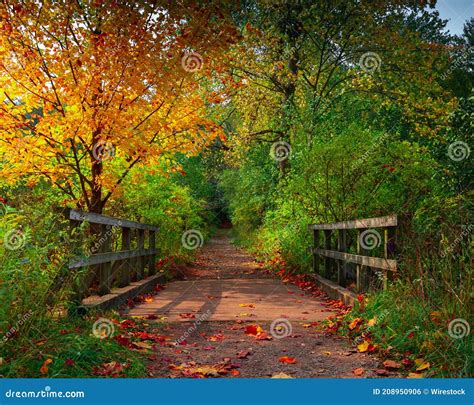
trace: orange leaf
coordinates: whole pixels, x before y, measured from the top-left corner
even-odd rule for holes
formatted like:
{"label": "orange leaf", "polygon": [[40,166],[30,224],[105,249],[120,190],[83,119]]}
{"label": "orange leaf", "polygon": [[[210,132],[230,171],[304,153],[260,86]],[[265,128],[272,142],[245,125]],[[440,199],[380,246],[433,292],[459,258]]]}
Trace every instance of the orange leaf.
{"label": "orange leaf", "polygon": [[235,376],[239,376],[240,374],[241,373],[237,370],[231,370],[231,375]]}
{"label": "orange leaf", "polygon": [[48,372],[48,365],[52,363],[54,361],[51,358],[47,358],[49,359],[46,359],[40,369],[41,374],[47,374]]}
{"label": "orange leaf", "polygon": [[351,330],[355,329],[361,320],[361,318],[356,318],[352,320],[349,325],[349,329]]}
{"label": "orange leaf", "polygon": [[362,368],[357,368],[352,371],[356,376],[360,376],[364,374],[365,370]]}
{"label": "orange leaf", "polygon": [[397,369],[401,368],[401,364],[392,360],[387,360],[383,362],[384,367],[385,367],[389,369]]}
{"label": "orange leaf", "polygon": [[364,340],[365,341],[358,345],[357,346],[358,351],[362,353],[367,351],[369,347],[369,342]]}
{"label": "orange leaf", "polygon": [[279,360],[281,363],[294,364],[298,361],[293,357],[285,356],[282,357],[280,357]]}

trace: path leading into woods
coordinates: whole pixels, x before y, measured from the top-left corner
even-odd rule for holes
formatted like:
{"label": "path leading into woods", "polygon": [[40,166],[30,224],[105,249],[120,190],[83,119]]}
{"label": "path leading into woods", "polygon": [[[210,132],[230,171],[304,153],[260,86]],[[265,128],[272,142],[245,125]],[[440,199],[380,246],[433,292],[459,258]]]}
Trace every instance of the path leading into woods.
{"label": "path leading into woods", "polygon": [[148,370],[151,377],[191,377],[196,376],[219,377],[355,377],[353,370],[359,368],[364,370],[362,377],[375,377],[378,363],[376,357],[357,352],[345,339],[326,333],[320,326],[320,322],[336,312],[324,299],[308,295],[297,287],[265,273],[250,255],[232,244],[228,231],[222,230],[199,253],[195,262],[181,271],[182,280],[171,282],[148,302],[144,302],[127,311],[126,317],[145,317],[150,320],[146,332],[166,338],[149,358]]}

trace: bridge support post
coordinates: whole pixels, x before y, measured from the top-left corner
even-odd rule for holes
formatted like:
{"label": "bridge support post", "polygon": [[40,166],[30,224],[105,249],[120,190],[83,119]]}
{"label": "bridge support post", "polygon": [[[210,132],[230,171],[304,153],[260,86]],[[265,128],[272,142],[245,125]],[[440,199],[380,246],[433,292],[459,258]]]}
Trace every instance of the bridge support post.
{"label": "bridge support post", "polygon": [[[147,259],[143,256],[139,256],[137,262],[137,279],[140,280],[144,278],[145,264],[145,259]],[[143,250],[145,246],[145,232],[143,229],[139,229],[138,232],[138,247],[137,245],[138,250]]]}
{"label": "bridge support post", "polygon": [[[331,280],[332,276],[332,265],[331,258],[327,257],[325,257],[325,277],[329,280]],[[331,241],[332,231],[330,230],[324,230],[325,242],[325,249],[327,250],[331,250]]]}
{"label": "bridge support post", "polygon": [[[119,275],[119,287],[123,287],[127,286],[130,282],[131,278],[131,273],[130,275],[131,270],[130,261],[129,259],[124,259],[121,264]],[[127,251],[131,249],[131,235],[130,228],[125,228],[125,226],[122,230],[121,250]]]}
{"label": "bridge support post", "polygon": [[[104,295],[109,293],[110,291],[112,273],[111,269],[112,265],[110,262],[100,264],[99,271],[99,287],[98,291],[99,295]],[[101,229],[99,243],[99,251],[102,253],[111,252],[112,228],[110,225],[101,225]]]}
{"label": "bridge support post", "polygon": [[[156,274],[155,262],[156,256],[157,255],[153,254],[148,257],[148,275],[152,275]],[[156,232],[151,230],[149,232],[149,249],[155,249],[156,247]]]}
{"label": "bridge support post", "polygon": [[[338,260],[338,271],[337,278],[338,284],[344,287],[346,286],[346,275],[347,265],[346,261],[342,260]],[[343,229],[338,231],[338,247],[340,252],[347,252],[347,230]]]}

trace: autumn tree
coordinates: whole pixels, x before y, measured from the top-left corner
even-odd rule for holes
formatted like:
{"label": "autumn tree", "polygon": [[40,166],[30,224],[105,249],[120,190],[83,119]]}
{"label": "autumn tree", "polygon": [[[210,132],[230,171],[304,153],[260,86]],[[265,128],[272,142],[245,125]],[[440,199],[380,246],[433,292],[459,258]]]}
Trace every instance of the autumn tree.
{"label": "autumn tree", "polygon": [[225,5],[208,2],[203,6],[191,1],[176,2],[147,0],[135,1],[120,0],[36,1],[4,1],[0,4],[0,156],[3,160],[0,170],[3,181],[10,185],[22,180],[30,186],[46,181],[66,194],[65,203],[100,214],[112,196],[120,192],[120,186],[132,169],[152,164],[158,158],[174,152],[194,153],[221,133],[220,126],[206,114],[205,107],[212,101],[203,93],[203,84],[216,90],[211,95],[215,99],[233,82],[225,79],[214,86],[225,49],[239,37],[228,20],[228,10]]}

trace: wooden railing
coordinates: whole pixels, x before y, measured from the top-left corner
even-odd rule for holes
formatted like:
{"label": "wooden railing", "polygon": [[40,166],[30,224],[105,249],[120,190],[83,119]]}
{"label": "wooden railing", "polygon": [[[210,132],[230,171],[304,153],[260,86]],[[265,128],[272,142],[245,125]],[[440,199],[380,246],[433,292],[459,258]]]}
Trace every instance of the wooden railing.
{"label": "wooden railing", "polygon": [[[78,226],[82,222],[89,222],[95,241],[95,245],[87,251],[83,258],[77,258],[71,261],[67,267],[72,270],[89,266],[89,270],[85,275],[78,294],[82,297],[86,295],[93,282],[98,282],[97,291],[100,296],[109,293],[113,284],[119,287],[127,286],[130,282],[140,280],[147,276],[155,274],[155,258],[159,251],[156,247],[156,233],[159,227],[93,213],[87,213],[71,209],[66,211],[67,217],[70,221],[73,228]],[[121,247],[114,252],[113,245]]]}
{"label": "wooden railing", "polygon": [[[309,230],[313,231],[314,237],[314,246],[311,250],[313,254],[313,268],[315,272],[330,280],[336,281],[340,285],[346,287],[351,279],[355,281],[355,288],[357,292],[363,292],[370,288],[370,282],[374,280],[374,275],[382,274],[382,288],[387,288],[389,272],[392,274],[397,271],[397,261],[393,259],[395,255],[395,244],[397,221],[397,216],[386,216],[382,217],[323,224],[313,224],[308,226]],[[321,275],[320,262],[321,257],[324,261],[324,273]],[[321,245],[320,236],[321,230],[324,235],[324,244]],[[375,257],[368,253],[380,253],[384,257]]]}

